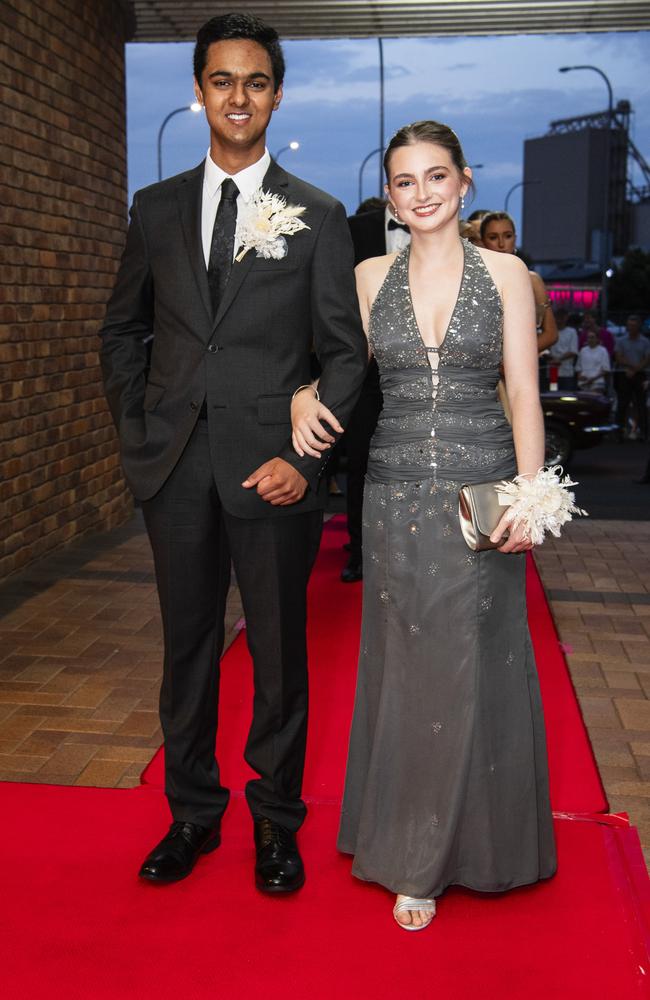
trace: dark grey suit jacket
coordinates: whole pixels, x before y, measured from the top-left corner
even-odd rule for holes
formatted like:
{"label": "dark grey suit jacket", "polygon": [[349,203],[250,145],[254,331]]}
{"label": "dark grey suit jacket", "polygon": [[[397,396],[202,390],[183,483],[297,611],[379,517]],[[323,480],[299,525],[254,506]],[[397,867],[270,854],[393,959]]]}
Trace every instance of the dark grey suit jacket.
{"label": "dark grey suit jacket", "polygon": [[354,261],[355,265],[369,258],[385,255],[387,251],[386,246],[385,223],[385,209],[379,209],[350,216],[348,220],[354,247]]}
{"label": "dark grey suit jacket", "polygon": [[[352,246],[343,206],[332,197],[292,176],[272,161],[263,183],[264,189],[283,195],[289,203],[307,207],[303,219],[310,228],[287,238],[288,254],[280,260],[258,258],[252,249],[234,266],[217,315],[213,318],[201,240],[201,203],[204,165],[138,192],[134,198],[125,250],[102,330],[101,360],[108,402],[119,434],[123,466],[128,483],[139,500],[149,499],[159,490],[175,466],[194,427],[203,401],[207,400],[212,462],[221,501],[227,510],[240,517],[280,516],[322,507],[326,491],[319,489],[324,460],[297,456],[291,444],[290,400],[297,386],[308,382],[312,344],[323,367],[318,391],[345,427],[364,377],[368,355],[354,286]],[[274,507],[240,484],[257,466],[278,455],[298,469],[311,485],[303,500],[289,507]],[[144,339],[153,335],[150,371]]]}

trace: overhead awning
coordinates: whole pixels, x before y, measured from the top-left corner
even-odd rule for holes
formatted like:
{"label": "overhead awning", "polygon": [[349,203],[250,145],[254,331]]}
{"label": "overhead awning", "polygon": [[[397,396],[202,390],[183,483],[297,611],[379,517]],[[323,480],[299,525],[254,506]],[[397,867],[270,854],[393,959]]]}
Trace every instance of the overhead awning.
{"label": "overhead awning", "polygon": [[501,0],[449,0],[445,2],[389,0],[233,0],[227,4],[206,0],[130,0],[137,24],[131,41],[142,42],[185,41],[194,39],[198,28],[212,16],[233,10],[253,12],[275,27],[283,39],[316,38],[446,36],[570,33],[650,30],[650,3],[646,0]]}

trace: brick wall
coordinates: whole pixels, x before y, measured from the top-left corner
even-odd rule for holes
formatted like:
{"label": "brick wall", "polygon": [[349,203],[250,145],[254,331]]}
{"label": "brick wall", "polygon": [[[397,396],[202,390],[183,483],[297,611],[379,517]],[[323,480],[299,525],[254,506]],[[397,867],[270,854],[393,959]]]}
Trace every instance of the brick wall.
{"label": "brick wall", "polygon": [[120,473],[116,438],[103,395],[97,353],[97,333],[123,245],[127,213],[124,43],[127,30],[127,9],[121,0],[2,0],[0,10],[0,90],[0,512],[0,578],[82,533],[114,526],[130,516],[131,502]]}

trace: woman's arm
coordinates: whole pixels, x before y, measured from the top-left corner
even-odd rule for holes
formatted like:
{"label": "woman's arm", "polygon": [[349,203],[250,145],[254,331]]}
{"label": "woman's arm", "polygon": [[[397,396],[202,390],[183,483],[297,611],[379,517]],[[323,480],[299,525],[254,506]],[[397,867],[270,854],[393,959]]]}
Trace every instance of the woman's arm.
{"label": "woman's arm", "polygon": [[[538,383],[537,339],[535,327],[535,303],[528,271],[523,263],[515,256],[499,254],[497,281],[503,304],[503,363],[512,416],[512,425],[518,475],[534,477],[544,462],[544,430]],[[498,550],[504,553],[521,552],[532,548],[532,543],[524,537],[524,527],[510,528],[505,513],[491,537],[496,541],[509,529],[511,534]]]}
{"label": "woman's arm", "polygon": [[[332,411],[319,401],[315,385],[312,389],[304,388],[295,395],[291,405],[292,439],[294,449],[301,457],[305,454],[315,457],[321,457],[321,453],[329,449],[335,440],[324,425],[323,421],[338,433],[343,433],[343,429]],[[371,304],[375,297],[368,298],[376,282],[376,259],[360,263],[355,270],[356,289],[364,331],[367,338]]]}
{"label": "woman's arm", "polygon": [[525,266],[516,257],[510,257],[508,271],[504,276],[501,290],[504,310],[503,349],[504,369],[513,418],[513,434],[519,474],[534,476],[543,464],[544,456],[544,434],[543,419],[539,396],[537,353],[537,339],[535,331],[535,305],[530,282]]}
{"label": "woman's arm", "polygon": [[552,345],[557,342],[558,338],[557,326],[553,312],[550,306],[550,301],[546,287],[541,277],[535,271],[528,271],[535,299],[536,306],[545,308],[541,325],[541,331],[537,336],[537,352],[541,353]]}

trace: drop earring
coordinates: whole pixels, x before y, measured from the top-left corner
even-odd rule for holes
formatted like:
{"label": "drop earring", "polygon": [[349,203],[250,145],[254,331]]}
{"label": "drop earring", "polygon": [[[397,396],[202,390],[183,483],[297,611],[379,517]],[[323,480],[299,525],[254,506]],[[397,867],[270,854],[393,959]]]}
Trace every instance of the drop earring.
{"label": "drop earring", "polygon": [[460,210],[462,214],[464,212],[465,204],[465,199],[464,195],[461,195],[460,204]]}

